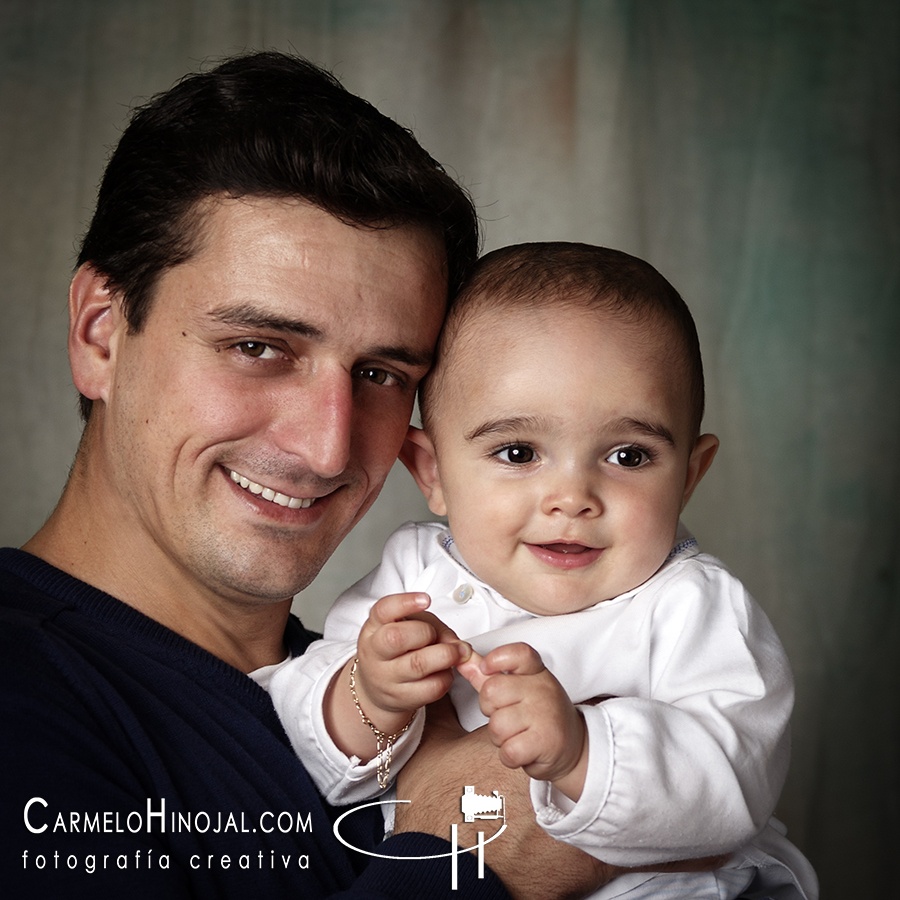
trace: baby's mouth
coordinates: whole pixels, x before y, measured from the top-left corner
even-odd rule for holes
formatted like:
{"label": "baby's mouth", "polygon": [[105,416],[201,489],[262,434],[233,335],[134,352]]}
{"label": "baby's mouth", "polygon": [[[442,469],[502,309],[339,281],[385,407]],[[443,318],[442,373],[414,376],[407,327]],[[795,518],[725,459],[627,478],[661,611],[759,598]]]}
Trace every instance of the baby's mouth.
{"label": "baby's mouth", "polygon": [[232,481],[252,494],[280,506],[292,509],[303,509],[311,507],[317,498],[298,498],[290,496],[255,482],[233,470],[226,469]]}
{"label": "baby's mouth", "polygon": [[578,554],[586,552],[593,549],[584,545],[573,543],[563,543],[559,543],[539,544],[539,546],[552,552],[567,554]]}
{"label": "baby's mouth", "polygon": [[544,563],[554,568],[562,570],[578,570],[587,568],[597,561],[604,552],[604,548],[588,546],[580,543],[561,541],[543,543],[536,543],[526,545],[533,555]]}

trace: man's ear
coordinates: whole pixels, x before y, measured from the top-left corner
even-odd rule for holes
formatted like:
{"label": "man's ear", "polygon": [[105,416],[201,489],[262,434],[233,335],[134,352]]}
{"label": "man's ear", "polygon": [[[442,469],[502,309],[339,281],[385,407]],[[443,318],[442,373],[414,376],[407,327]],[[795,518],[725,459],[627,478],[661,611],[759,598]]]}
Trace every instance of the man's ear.
{"label": "man's ear", "polygon": [[682,503],[682,511],[687,504],[694,490],[711,465],[719,447],[719,440],[714,434],[703,434],[696,441],[689,460],[687,476]]}
{"label": "man's ear", "polygon": [[428,502],[430,510],[437,516],[447,515],[437,465],[435,449],[432,441],[425,432],[414,426],[410,426],[398,457],[410,472]]}
{"label": "man's ear", "polygon": [[89,265],[82,265],[75,273],[69,289],[69,325],[68,350],[74,383],[80,393],[91,400],[108,400],[109,388],[115,363],[115,349],[117,333],[124,330],[125,324],[118,298],[108,290],[105,278]]}

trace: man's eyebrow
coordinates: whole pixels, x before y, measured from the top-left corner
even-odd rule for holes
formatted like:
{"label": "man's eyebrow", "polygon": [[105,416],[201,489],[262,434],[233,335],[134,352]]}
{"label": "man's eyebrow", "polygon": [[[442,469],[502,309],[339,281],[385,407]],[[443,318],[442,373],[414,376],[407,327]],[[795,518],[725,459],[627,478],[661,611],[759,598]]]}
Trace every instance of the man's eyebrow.
{"label": "man's eyebrow", "polygon": [[615,422],[612,427],[614,431],[625,430],[636,431],[649,437],[654,437],[662,440],[672,446],[675,446],[675,439],[671,431],[665,426],[659,423],[627,417],[623,417]]}
{"label": "man's eyebrow", "polygon": [[324,338],[324,332],[320,329],[307,322],[274,314],[250,305],[240,305],[223,307],[211,311],[210,316],[214,321],[228,325],[256,329],[286,332],[310,338]]}
{"label": "man's eyebrow", "polygon": [[[228,306],[213,310],[209,315],[213,320],[226,325],[266,331],[284,332],[315,340],[320,340],[326,337],[326,333],[320,328],[305,321],[278,315],[248,304],[233,306]],[[402,345],[398,346],[381,345],[363,349],[360,356],[375,359],[382,359],[400,363],[419,368],[429,368],[433,359],[433,348],[415,348]]]}
{"label": "man's eyebrow", "polygon": [[472,441],[485,436],[508,434],[520,431],[546,431],[550,424],[549,420],[540,416],[515,416],[512,417],[490,420],[478,426],[464,436],[467,441]]}

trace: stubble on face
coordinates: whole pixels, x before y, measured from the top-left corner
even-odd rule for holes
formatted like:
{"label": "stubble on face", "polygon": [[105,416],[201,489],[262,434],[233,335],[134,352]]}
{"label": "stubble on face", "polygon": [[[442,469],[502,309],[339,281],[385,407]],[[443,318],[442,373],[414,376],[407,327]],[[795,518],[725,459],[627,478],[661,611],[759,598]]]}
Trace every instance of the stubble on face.
{"label": "stubble on face", "polygon": [[[366,230],[345,225],[317,208],[298,202],[251,199],[213,204],[204,220],[202,245],[193,259],[164,273],[143,329],[123,336],[103,431],[123,555],[153,569],[135,576],[197,587],[219,598],[250,605],[284,601],[305,587],[375,499],[393,463],[407,427],[417,381],[425,367],[403,359],[429,358],[443,311],[446,289],[442,252],[436,238],[417,229]],[[232,470],[291,496],[316,498],[310,509],[286,510],[244,491],[229,477]],[[338,474],[315,457],[323,436],[340,427],[347,433],[346,462]],[[411,379],[403,391],[356,376],[356,367],[375,366]],[[252,327],[214,321],[220,311],[250,308],[261,321]],[[259,360],[235,348],[249,341],[268,347]],[[311,392],[319,382],[330,386],[319,395]]]}

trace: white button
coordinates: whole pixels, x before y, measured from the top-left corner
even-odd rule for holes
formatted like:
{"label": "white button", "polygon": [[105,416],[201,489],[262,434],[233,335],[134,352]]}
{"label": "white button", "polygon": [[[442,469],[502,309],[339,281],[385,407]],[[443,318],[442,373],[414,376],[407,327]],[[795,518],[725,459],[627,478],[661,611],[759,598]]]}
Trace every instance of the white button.
{"label": "white button", "polygon": [[458,603],[463,604],[469,601],[474,594],[474,590],[471,584],[466,583],[459,586],[455,589],[452,595],[453,599]]}

